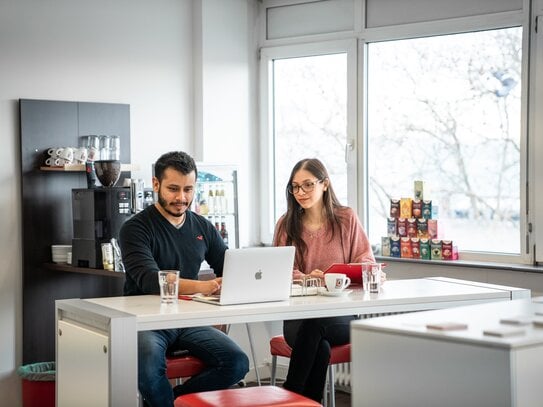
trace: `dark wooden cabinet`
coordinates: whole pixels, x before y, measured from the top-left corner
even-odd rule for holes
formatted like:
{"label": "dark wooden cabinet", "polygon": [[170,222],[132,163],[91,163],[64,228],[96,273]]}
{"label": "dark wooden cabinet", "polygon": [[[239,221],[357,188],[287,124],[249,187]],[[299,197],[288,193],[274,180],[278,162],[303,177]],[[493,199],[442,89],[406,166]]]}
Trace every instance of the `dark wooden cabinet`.
{"label": "dark wooden cabinet", "polygon": [[[88,274],[79,272],[73,273],[59,265],[51,266],[51,244],[72,244],[72,222],[71,189],[76,188],[86,188],[86,173],[76,171],[42,171],[47,150],[52,147],[77,147],[79,137],[89,135],[118,135],[121,141],[121,163],[130,163],[130,106],[125,104],[95,103],[21,99],[19,103],[20,113],[21,193],[23,243],[22,263],[23,267],[23,364],[55,360],[54,306],[57,299],[95,297],[121,295],[124,278],[114,278],[104,273]],[[124,172],[119,182],[131,175]]]}

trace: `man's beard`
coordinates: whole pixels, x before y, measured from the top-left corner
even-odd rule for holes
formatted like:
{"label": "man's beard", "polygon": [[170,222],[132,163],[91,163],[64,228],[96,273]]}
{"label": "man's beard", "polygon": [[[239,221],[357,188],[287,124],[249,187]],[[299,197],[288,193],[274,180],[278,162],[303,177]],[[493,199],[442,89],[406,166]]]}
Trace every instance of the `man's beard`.
{"label": "man's beard", "polygon": [[170,203],[167,202],[162,196],[159,189],[158,200],[159,205],[164,209],[165,213],[166,212],[172,216],[177,217],[182,217],[187,209],[190,208],[190,202],[183,201],[179,202],[187,207],[184,211],[182,208],[180,212],[175,211],[175,212],[169,209]]}

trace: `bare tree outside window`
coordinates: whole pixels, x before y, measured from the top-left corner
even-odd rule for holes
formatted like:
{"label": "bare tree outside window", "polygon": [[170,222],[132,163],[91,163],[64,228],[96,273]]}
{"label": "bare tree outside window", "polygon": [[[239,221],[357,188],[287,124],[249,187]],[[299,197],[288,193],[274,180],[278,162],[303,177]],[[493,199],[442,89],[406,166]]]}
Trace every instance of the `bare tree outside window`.
{"label": "bare tree outside window", "polygon": [[478,251],[516,254],[520,252],[520,170],[521,108],[521,58],[522,28],[496,30],[368,44],[368,159],[369,189],[369,234],[372,242],[377,244],[385,233],[391,198],[413,197],[414,180],[424,180],[428,191],[427,195],[439,209],[438,217],[441,237],[453,240],[461,251]]}
{"label": "bare tree outside window", "polygon": [[347,167],[345,161],[345,150],[347,127],[346,107],[347,103],[347,55],[343,53],[274,60],[273,76],[274,148],[275,212],[275,220],[286,211],[285,189],[292,168],[297,161],[304,158],[318,158],[326,165],[338,196],[343,204],[347,205]]}

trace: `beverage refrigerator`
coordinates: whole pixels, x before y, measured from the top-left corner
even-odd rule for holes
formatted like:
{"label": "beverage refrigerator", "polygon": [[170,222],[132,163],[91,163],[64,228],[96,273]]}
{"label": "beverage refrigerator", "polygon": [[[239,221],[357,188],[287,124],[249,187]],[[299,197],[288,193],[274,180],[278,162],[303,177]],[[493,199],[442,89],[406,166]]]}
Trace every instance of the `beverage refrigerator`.
{"label": "beverage refrigerator", "polygon": [[191,210],[207,218],[217,229],[230,249],[239,247],[238,193],[237,182],[237,170],[235,166],[223,165],[214,165],[203,163],[197,163],[198,173],[196,191]]}

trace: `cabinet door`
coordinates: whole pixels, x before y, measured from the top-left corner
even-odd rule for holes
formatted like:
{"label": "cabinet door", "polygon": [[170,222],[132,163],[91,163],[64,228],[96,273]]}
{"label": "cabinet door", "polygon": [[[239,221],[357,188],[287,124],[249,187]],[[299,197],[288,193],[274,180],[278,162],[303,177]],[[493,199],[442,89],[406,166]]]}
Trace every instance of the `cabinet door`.
{"label": "cabinet door", "polygon": [[[57,344],[57,392],[57,407],[89,406],[96,407],[108,406],[109,384],[109,351],[108,338],[105,334],[63,321],[58,321]],[[61,388],[58,383],[63,383]]]}

